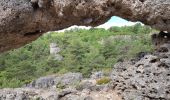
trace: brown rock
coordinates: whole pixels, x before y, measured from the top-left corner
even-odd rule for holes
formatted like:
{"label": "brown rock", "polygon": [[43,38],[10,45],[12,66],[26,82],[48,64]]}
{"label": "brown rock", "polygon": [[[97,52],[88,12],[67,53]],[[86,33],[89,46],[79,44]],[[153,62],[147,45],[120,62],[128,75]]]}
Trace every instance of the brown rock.
{"label": "brown rock", "polygon": [[47,0],[0,0],[0,52],[6,51],[15,48],[17,48],[30,42],[36,39],[44,33],[48,31],[51,31],[63,29],[73,25],[97,26],[105,22],[112,16],[119,16],[126,19],[133,21],[140,21],[146,24],[158,29],[162,31],[170,31],[170,0]]}

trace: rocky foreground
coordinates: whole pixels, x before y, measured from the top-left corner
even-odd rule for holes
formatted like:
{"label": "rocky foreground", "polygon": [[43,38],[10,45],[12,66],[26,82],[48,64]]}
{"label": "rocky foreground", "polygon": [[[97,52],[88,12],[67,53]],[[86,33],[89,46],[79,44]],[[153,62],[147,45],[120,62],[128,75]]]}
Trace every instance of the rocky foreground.
{"label": "rocky foreground", "polygon": [[101,72],[96,72],[91,79],[83,79],[82,74],[80,73],[68,73],[61,76],[52,76],[42,77],[24,86],[22,87],[24,88],[10,89],[4,89],[0,90],[0,100],[121,100],[121,99],[116,93],[116,92],[111,89],[111,85],[110,83],[101,85],[97,85],[96,82],[97,77],[98,79],[103,77],[103,73]]}
{"label": "rocky foreground", "polygon": [[[113,71],[110,76],[111,80],[109,83],[100,85],[97,84],[96,81],[105,77],[102,72],[97,72],[91,76],[94,76],[86,80],[83,78],[81,73],[68,73],[61,76],[57,76],[53,75],[53,76],[42,77],[26,85],[22,88],[12,89],[4,89],[0,90],[0,100],[170,100],[170,67],[169,52],[161,51],[162,52],[158,55],[145,54],[141,53],[140,56],[144,56],[137,61],[134,60],[125,62],[120,62],[115,65]],[[170,47],[170,45],[167,46]]]}

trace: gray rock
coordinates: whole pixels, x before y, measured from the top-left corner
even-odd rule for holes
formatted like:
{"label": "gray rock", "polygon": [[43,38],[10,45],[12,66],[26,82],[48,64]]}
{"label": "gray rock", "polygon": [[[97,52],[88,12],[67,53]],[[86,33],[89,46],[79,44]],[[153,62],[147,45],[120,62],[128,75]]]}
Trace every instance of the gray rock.
{"label": "gray rock", "polygon": [[58,93],[56,91],[50,90],[35,89],[31,88],[18,88],[14,89],[1,89],[0,92],[0,100],[58,100]]}
{"label": "gray rock", "polygon": [[60,83],[66,85],[72,85],[76,84],[76,83],[81,81],[83,78],[82,74],[80,73],[66,73],[68,74],[64,74],[61,78],[61,79]]}
{"label": "gray rock", "polygon": [[50,43],[50,55],[54,57],[54,60],[58,60],[59,61],[63,60],[63,58],[59,53],[61,50],[57,45],[56,43]]}
{"label": "gray rock", "polygon": [[69,85],[74,85],[81,81],[83,77],[81,73],[69,73],[59,76],[54,75],[38,78],[40,79],[35,80],[29,84],[27,84],[23,87],[36,88],[52,88],[57,86],[66,88],[67,87],[69,87]]}
{"label": "gray rock", "polygon": [[55,85],[55,80],[56,76],[45,76],[47,77],[42,77],[36,80],[35,80],[29,84],[26,85],[26,87],[35,88],[49,88]]}
{"label": "gray rock", "polygon": [[103,77],[104,75],[105,74],[101,71],[97,71],[99,72],[92,72],[91,78],[94,79],[99,79]]}
{"label": "gray rock", "polygon": [[84,82],[82,82],[76,86],[76,89],[82,91],[84,89],[88,89],[93,90],[91,89],[95,86],[92,82],[86,81]]}
{"label": "gray rock", "polygon": [[[146,55],[138,61],[135,64],[135,65],[128,62],[120,62],[114,66],[114,68],[111,76],[113,84],[112,82],[112,84],[113,88],[118,91],[119,94],[126,100],[170,100],[170,95],[169,97],[170,91],[170,73],[170,68],[169,64],[170,58],[159,58],[162,57],[158,55],[161,53],[157,53],[157,55]],[[164,52],[165,56],[167,52]]]}
{"label": "gray rock", "polygon": [[78,91],[71,89],[65,89],[61,91],[58,95],[58,99],[61,99],[65,97],[67,95],[74,94]]}
{"label": "gray rock", "polygon": [[170,0],[87,0],[31,0],[0,0],[0,41],[1,39],[0,46],[0,52],[20,47],[36,39],[44,33],[50,31],[54,31],[63,29],[73,25],[97,26],[107,21],[112,16],[119,16],[126,19],[133,21],[140,21],[155,28],[159,30],[166,31],[170,32],[170,22],[169,18],[170,10]]}
{"label": "gray rock", "polygon": [[83,99],[85,100],[94,100],[92,97],[88,96]]}

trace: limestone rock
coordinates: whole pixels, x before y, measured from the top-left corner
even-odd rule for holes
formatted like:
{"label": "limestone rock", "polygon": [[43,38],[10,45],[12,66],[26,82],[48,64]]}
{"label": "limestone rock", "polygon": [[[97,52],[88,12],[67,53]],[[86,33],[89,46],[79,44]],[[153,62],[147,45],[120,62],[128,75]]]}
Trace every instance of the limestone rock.
{"label": "limestone rock", "polygon": [[81,81],[82,79],[83,78],[81,73],[66,73],[66,74],[59,76],[54,76],[56,75],[42,77],[36,80],[35,80],[29,84],[27,84],[23,87],[36,88],[59,88],[63,87],[65,88],[75,84]]}
{"label": "limestone rock", "polygon": [[53,58],[54,56],[54,60],[58,60],[59,61],[63,60],[63,58],[59,53],[61,50],[61,48],[56,45],[58,44],[54,43],[50,43],[50,54]]}
{"label": "limestone rock", "polygon": [[[126,62],[120,62],[114,66],[114,68],[111,77],[113,81],[112,82],[113,88],[118,91],[118,94],[122,95],[123,99],[126,100],[160,100],[164,99],[165,100],[169,100],[170,98],[170,78],[168,73],[170,73],[170,57],[162,58],[161,54],[167,55],[170,53],[168,52],[164,52],[162,53],[155,53],[154,55],[148,54],[146,55],[134,64],[128,61]],[[165,47],[169,51],[170,49],[168,45],[166,44],[163,45],[159,47]]]}
{"label": "limestone rock", "polygon": [[57,45],[56,43],[50,43],[50,53],[51,55],[55,55],[59,53],[61,50]]}
{"label": "limestone rock", "polygon": [[119,16],[128,20],[135,21],[140,21],[147,25],[151,26],[162,31],[170,31],[170,19],[169,21],[170,13],[170,0],[0,0],[0,52],[6,51],[12,49],[20,47],[36,39],[44,33],[48,31],[60,30],[68,27],[74,25],[96,26],[102,24],[108,20],[112,16]]}
{"label": "limestone rock", "polygon": [[[82,75],[79,73],[69,73],[59,76],[54,76],[56,75],[50,76],[42,77],[36,80],[22,88],[8,89],[0,89],[0,100],[121,100],[119,96],[112,90],[113,86],[111,86],[112,84],[101,85],[97,85],[94,81],[95,81],[93,78],[93,80],[89,78],[90,79],[83,79],[82,81]],[[63,84],[65,88],[52,87],[56,84],[56,86],[58,83]],[[80,84],[81,88],[82,89],[76,89],[74,85],[78,85],[77,82]]]}
{"label": "limestone rock", "polygon": [[99,72],[92,72],[91,78],[94,79],[99,79],[103,77],[104,77],[104,73],[101,71],[97,71]]}
{"label": "limestone rock", "polygon": [[56,91],[52,90],[46,90],[38,89],[22,88],[17,88],[15,89],[1,89],[0,92],[0,100],[58,100],[58,93]]}
{"label": "limestone rock", "polygon": [[41,77],[38,79],[33,81],[29,84],[26,84],[25,87],[34,88],[49,88],[55,85],[56,81],[55,83],[56,76],[44,76],[46,77]]}

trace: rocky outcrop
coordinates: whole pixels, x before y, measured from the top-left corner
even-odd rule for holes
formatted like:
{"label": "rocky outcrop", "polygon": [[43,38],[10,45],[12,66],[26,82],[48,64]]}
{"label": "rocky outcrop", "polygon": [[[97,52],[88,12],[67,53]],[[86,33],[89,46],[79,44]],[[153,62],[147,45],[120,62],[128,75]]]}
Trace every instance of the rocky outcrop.
{"label": "rocky outcrop", "polygon": [[170,71],[170,66],[167,62],[166,64],[161,60],[169,61],[170,59],[158,58],[160,57],[149,55],[147,55],[139,61],[134,65],[130,62],[126,62],[120,63],[114,66],[115,68],[112,75],[113,85],[114,83],[114,89],[118,91],[118,95],[119,94],[126,100],[169,100],[170,98],[170,79],[169,75]]}
{"label": "rocky outcrop", "polygon": [[126,100],[170,100],[170,45],[168,40],[165,40],[170,37],[166,37],[165,39],[161,38],[159,33],[154,39],[158,39],[156,40],[160,42],[155,44],[157,52],[156,50],[156,52],[152,54],[148,54],[146,53],[139,57],[135,60],[124,62],[120,62],[115,65],[111,77],[113,81],[113,89],[118,91],[118,95],[119,94]]}
{"label": "rocky outcrop", "polygon": [[96,84],[96,80],[92,79],[82,79],[82,75],[79,73],[69,73],[59,76],[54,76],[56,75],[51,76],[43,77],[36,80],[27,85],[22,88],[10,89],[1,89],[0,92],[0,100],[121,100],[121,98],[117,95],[115,91],[113,91],[111,87],[112,87],[111,84],[107,83],[109,84],[98,85]]}
{"label": "rocky outcrop", "polygon": [[98,92],[94,91],[90,91],[85,89],[82,91],[78,91],[74,89],[69,88],[61,90],[62,91],[52,90],[37,89],[23,88],[18,88],[16,89],[6,89],[0,90],[0,100],[121,100],[119,96],[113,91],[102,91]]}
{"label": "rocky outcrop", "polygon": [[170,31],[170,0],[1,0],[0,3],[0,52],[6,51],[15,48],[17,48],[32,41],[36,39],[45,32],[50,31],[59,30],[74,25],[96,26],[101,24],[105,22],[112,16],[119,16],[126,19],[133,21],[140,21],[147,25],[149,25],[160,30],[165,31]]}
{"label": "rocky outcrop", "polygon": [[35,89],[31,88],[18,88],[16,89],[4,89],[0,90],[0,100],[58,100],[58,95],[59,93],[57,91],[53,90]]}
{"label": "rocky outcrop", "polygon": [[63,60],[63,58],[59,53],[61,52],[61,48],[56,45],[58,44],[54,43],[50,43],[50,55],[55,59],[53,60],[58,60],[59,61]]}
{"label": "rocky outcrop", "polygon": [[65,88],[70,85],[73,85],[81,81],[83,78],[81,73],[68,73],[66,74],[58,76],[54,75],[38,78],[40,79],[35,80],[29,84],[27,84],[23,87],[34,88],[50,88],[63,87]]}

